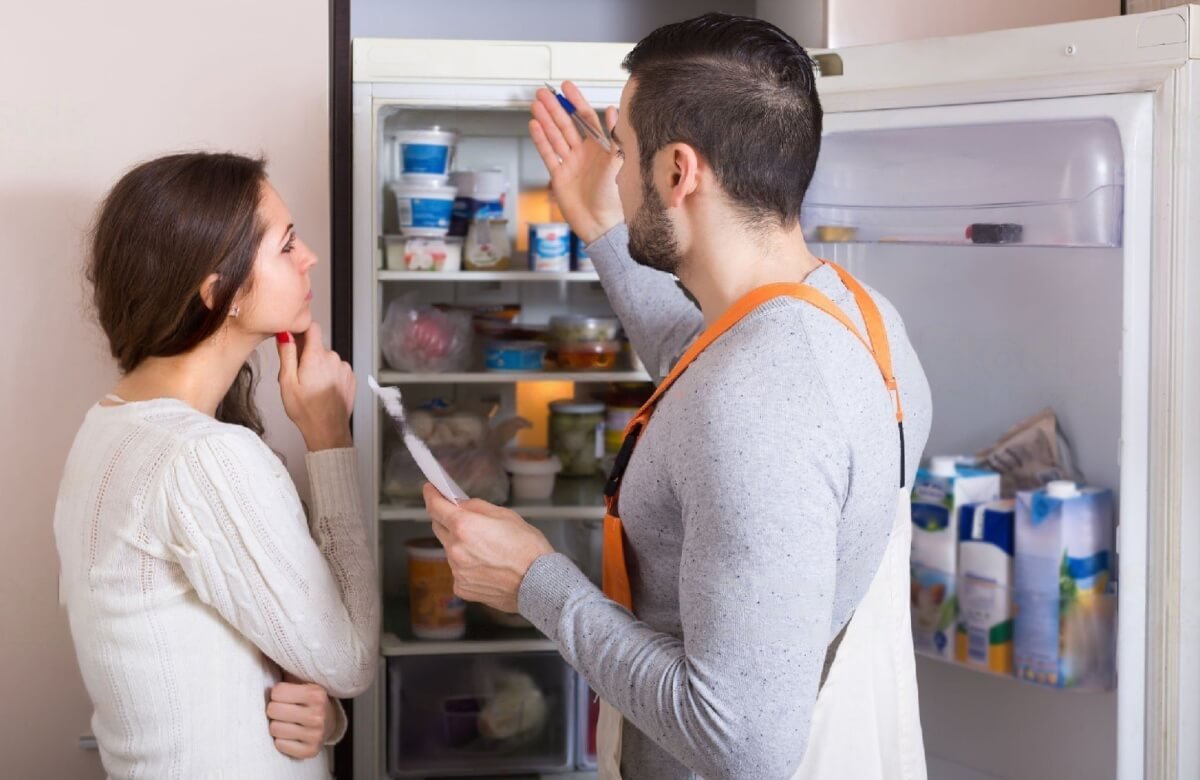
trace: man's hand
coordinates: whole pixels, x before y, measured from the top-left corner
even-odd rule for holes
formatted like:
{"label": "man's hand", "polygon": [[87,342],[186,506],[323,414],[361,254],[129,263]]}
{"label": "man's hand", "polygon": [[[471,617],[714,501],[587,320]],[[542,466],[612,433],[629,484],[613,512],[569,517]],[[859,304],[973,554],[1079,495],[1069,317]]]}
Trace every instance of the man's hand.
{"label": "man's hand", "polygon": [[[622,160],[614,153],[606,152],[595,140],[582,138],[572,120],[549,89],[539,88],[531,108],[533,118],[529,123],[530,135],[551,176],[551,188],[560,209],[573,230],[586,243],[591,243],[624,219],[616,184],[616,175]],[[607,108],[603,125],[592,107],[573,83],[567,80],[562,87],[564,95],[576,106],[579,116],[594,127],[611,129],[616,123],[617,109]]]}
{"label": "man's hand", "polygon": [[454,577],[454,593],[463,600],[477,602],[510,613],[516,613],[518,591],[526,573],[535,560],[542,555],[555,552],[544,535],[512,511],[475,499],[457,506],[447,500],[431,485],[425,484],[424,497],[427,509],[433,520],[433,530],[445,549]]}
{"label": "man's hand", "polygon": [[269,730],[277,750],[285,755],[299,759],[313,758],[319,754],[332,735],[337,724],[336,705],[324,688],[317,684],[300,682],[290,675],[285,675],[285,681],[278,683],[271,689],[267,712],[270,723]]}

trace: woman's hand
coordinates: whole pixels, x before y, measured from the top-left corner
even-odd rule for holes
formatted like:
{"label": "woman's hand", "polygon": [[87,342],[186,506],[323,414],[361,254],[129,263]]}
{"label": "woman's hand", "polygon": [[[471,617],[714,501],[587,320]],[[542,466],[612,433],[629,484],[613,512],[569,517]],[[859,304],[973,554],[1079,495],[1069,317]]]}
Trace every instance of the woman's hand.
{"label": "woman's hand", "polygon": [[[591,243],[624,219],[615,179],[622,160],[614,153],[606,152],[595,140],[582,138],[572,120],[549,89],[539,88],[531,108],[534,117],[529,123],[530,135],[551,176],[551,187],[558,206],[576,234],[586,243]],[[563,93],[576,106],[579,117],[598,129],[605,127],[610,130],[616,124],[617,112],[613,107],[607,108],[603,126],[595,111],[572,82],[567,81],[562,84]]]}
{"label": "woman's hand", "polygon": [[433,530],[445,549],[454,577],[454,593],[463,600],[477,602],[510,613],[518,612],[517,597],[520,586],[529,568],[537,558],[555,551],[542,533],[511,511],[474,498],[457,506],[443,497],[432,485],[426,484],[423,491],[426,507],[433,520]]}
{"label": "woman's hand", "polygon": [[353,446],[349,428],[349,417],[353,407],[356,380],[351,367],[334,352],[323,345],[320,326],[314,322],[304,334],[280,334],[276,336],[280,362],[279,381],[284,408],[289,417],[299,428],[309,451]]}
{"label": "woman's hand", "polygon": [[290,675],[285,675],[285,680],[277,684],[271,689],[267,712],[269,720],[269,731],[277,750],[285,755],[299,759],[313,758],[318,755],[332,736],[337,725],[336,704],[324,688],[313,683],[305,683]]}

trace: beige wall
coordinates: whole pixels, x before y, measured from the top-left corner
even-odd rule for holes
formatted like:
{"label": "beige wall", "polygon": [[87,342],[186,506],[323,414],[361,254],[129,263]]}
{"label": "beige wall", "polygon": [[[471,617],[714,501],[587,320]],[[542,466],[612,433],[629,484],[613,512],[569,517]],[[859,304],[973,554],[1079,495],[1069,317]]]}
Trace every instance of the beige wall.
{"label": "beige wall", "polygon": [[[102,777],[97,754],[78,750],[78,737],[89,732],[90,707],[77,671],[66,620],[56,601],[57,562],[51,528],[57,480],[75,431],[86,408],[110,387],[114,377],[101,336],[83,310],[80,237],[105,189],[132,163],[169,151],[197,148],[267,154],[272,178],[291,208],[302,237],[325,259],[328,254],[328,6],[326,0],[289,0],[91,3],[43,1],[5,4],[0,31],[0,357],[0,709],[0,776],[25,780]],[[273,445],[287,454],[293,472],[303,468],[301,441],[283,417],[272,378],[263,387]],[[328,264],[314,270],[314,309],[320,321],[329,322]]]}
{"label": "beige wall", "polygon": [[782,27],[806,46],[837,48],[1041,25],[1120,15],[1120,0],[758,0],[759,15]]}
{"label": "beige wall", "polygon": [[829,0],[828,32],[830,45],[836,47],[886,42],[1033,26],[1121,14],[1118,0]]}

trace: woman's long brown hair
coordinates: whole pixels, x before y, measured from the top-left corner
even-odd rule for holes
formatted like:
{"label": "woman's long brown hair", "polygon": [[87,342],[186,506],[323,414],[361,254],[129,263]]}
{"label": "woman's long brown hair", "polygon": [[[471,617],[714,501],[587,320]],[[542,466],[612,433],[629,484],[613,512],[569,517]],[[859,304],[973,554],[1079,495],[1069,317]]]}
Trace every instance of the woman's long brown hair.
{"label": "woman's long brown hair", "polygon": [[[265,177],[265,161],[237,155],[200,152],[171,155],[140,164],[122,177],[106,197],[96,220],[86,272],[99,321],[122,374],[132,371],[147,358],[173,356],[188,352],[215,333],[225,323],[236,295],[247,288],[265,228],[257,212]],[[253,399],[255,378],[251,364],[245,363],[215,412],[218,420],[245,426],[261,436],[265,427]],[[207,306],[199,294],[203,281],[214,272],[219,278],[212,291],[212,307]]]}

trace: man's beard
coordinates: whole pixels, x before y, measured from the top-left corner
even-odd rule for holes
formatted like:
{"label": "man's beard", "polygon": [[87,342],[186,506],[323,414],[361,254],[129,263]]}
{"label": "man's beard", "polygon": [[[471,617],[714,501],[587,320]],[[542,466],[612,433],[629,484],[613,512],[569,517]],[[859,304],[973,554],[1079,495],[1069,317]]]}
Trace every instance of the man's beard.
{"label": "man's beard", "polygon": [[682,262],[682,258],[675,235],[673,225],[667,214],[665,205],[654,187],[643,179],[643,202],[640,209],[628,226],[630,256],[635,262],[658,271],[676,274]]}

